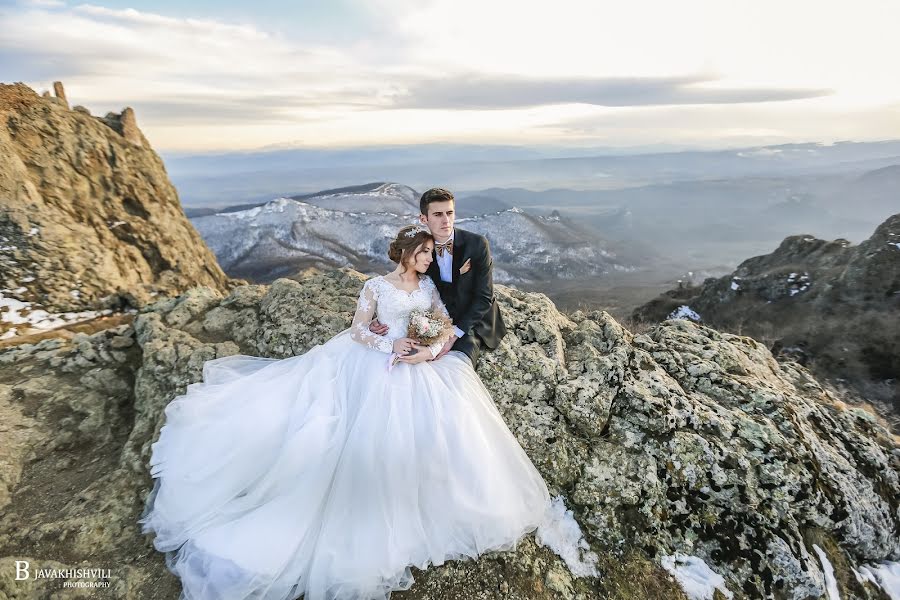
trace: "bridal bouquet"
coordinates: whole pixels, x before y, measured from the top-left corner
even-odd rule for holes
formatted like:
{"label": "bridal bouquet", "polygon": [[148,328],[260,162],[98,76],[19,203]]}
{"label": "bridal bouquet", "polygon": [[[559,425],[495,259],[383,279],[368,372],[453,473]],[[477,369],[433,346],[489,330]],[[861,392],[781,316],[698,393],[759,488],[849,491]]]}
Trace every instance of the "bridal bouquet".
{"label": "bridal bouquet", "polygon": [[[453,330],[452,322],[448,318],[441,314],[431,310],[414,309],[410,311],[407,337],[414,339],[419,345],[430,345],[440,341],[446,342]],[[392,352],[389,362],[389,369],[396,365],[401,355]],[[418,349],[412,349],[409,355],[416,353]]]}

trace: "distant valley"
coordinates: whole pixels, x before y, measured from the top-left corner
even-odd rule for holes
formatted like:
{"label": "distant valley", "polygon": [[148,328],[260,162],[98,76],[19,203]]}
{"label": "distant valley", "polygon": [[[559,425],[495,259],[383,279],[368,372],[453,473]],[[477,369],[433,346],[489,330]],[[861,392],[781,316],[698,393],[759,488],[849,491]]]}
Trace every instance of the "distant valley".
{"label": "distant valley", "polygon": [[[349,265],[371,273],[391,267],[382,253],[389,233],[416,218],[420,191],[437,184],[451,188],[457,196],[458,226],[485,234],[493,243],[498,281],[546,293],[563,309],[603,308],[620,318],[680,282],[696,284],[729,273],[744,259],[770,252],[787,236],[800,234],[859,242],[900,205],[900,141],[864,143],[800,144],[730,150],[594,156],[555,156],[514,148],[424,147],[416,150],[392,149],[351,152],[298,150],[169,159],[170,170],[184,198],[185,211],[230,274],[265,281],[298,267]],[[351,185],[335,188],[327,184],[347,180]]]}

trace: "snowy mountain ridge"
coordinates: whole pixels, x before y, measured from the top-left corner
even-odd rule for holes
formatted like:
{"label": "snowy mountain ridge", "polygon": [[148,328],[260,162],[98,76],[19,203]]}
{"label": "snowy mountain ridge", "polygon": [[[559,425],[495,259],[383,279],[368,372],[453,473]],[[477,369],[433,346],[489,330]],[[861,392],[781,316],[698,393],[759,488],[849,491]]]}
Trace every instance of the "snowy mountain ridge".
{"label": "snowy mountain ridge", "polygon": [[[387,244],[402,226],[418,221],[418,206],[413,188],[388,182],[373,189],[308,196],[302,200],[282,196],[254,208],[199,216],[191,219],[225,271],[233,275],[263,282],[310,267],[327,268],[350,266],[365,272],[382,272],[394,266],[387,258]],[[508,284],[525,283],[633,270],[638,266],[628,264],[601,242],[557,214],[548,216],[533,215],[517,207],[456,219],[458,227],[486,236],[492,248],[495,281]]]}

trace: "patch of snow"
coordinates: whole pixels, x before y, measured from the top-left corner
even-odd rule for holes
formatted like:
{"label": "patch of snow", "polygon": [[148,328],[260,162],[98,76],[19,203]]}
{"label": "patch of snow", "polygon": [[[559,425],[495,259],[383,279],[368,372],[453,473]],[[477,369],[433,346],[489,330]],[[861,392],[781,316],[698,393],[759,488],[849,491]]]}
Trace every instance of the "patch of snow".
{"label": "patch of snow", "polygon": [[875,565],[861,565],[859,571],[853,569],[857,579],[861,583],[868,581],[874,584],[880,588],[888,595],[891,600],[900,600],[900,562],[889,562],[885,561]]}
{"label": "patch of snow", "polygon": [[[112,313],[112,309],[106,309],[99,311],[89,311],[50,313],[45,310],[33,307],[33,303],[7,297],[0,293],[0,322],[4,322],[19,325],[27,325],[23,334],[30,328],[41,330],[47,330],[71,323],[97,317],[98,316]],[[20,335],[17,328],[10,328],[10,331],[16,330],[16,334],[10,335],[8,331],[4,334],[6,338]],[[20,288],[23,292],[26,288]]]}
{"label": "patch of snow", "polygon": [[733,278],[730,285],[731,290],[732,290],[736,291],[740,289],[740,284],[735,280],[739,278]]}
{"label": "patch of snow", "polygon": [[700,315],[694,311],[687,305],[681,305],[669,314],[667,318],[670,319],[684,319],[696,321],[700,321],[701,319]]}
{"label": "patch of snow", "polygon": [[859,583],[864,583],[869,582],[873,584],[878,587],[880,587],[877,579],[874,574],[869,567],[861,566],[860,572],[851,566],[851,568],[856,578]]}
{"label": "patch of snow", "polygon": [[293,203],[300,205],[304,203],[287,198],[279,197],[267,203],[250,209],[239,211],[224,213],[216,213],[219,215],[227,217],[231,219],[242,220],[252,219],[263,213],[279,213],[284,212],[287,207]]}
{"label": "patch of snow", "polygon": [[724,578],[713,571],[709,567],[701,558],[676,552],[673,556],[663,555],[661,559],[661,566],[671,573],[678,581],[688,597],[692,600],[713,600],[715,590],[717,589],[727,598],[733,598],[733,594],[725,585]]}
{"label": "patch of snow", "polygon": [[22,282],[30,282],[35,280],[35,277],[33,276],[27,276],[21,279]]}
{"label": "patch of snow", "polygon": [[809,276],[808,272],[803,271],[803,274],[798,276],[798,273],[792,272],[788,277],[787,282],[791,284],[799,284],[799,287],[793,287],[789,291],[790,296],[793,296],[808,289],[810,285]]}
{"label": "patch of snow", "polygon": [[551,502],[535,534],[535,540],[539,545],[548,547],[563,559],[572,574],[577,577],[598,577],[597,564],[598,556],[591,551],[571,510],[566,508],[563,496],[557,495]]}
{"label": "patch of snow", "polygon": [[124,224],[127,222],[119,220],[121,221],[116,221],[108,226],[111,229],[123,224]]}
{"label": "patch of snow", "polygon": [[888,245],[891,245],[897,247],[899,250],[900,248],[900,243],[894,243],[888,242]]}
{"label": "patch of snow", "polygon": [[826,593],[829,600],[840,600],[840,597],[837,584],[834,575],[834,570],[826,554],[817,544],[813,544],[813,549],[817,554],[822,565],[826,584]]}
{"label": "patch of snow", "polygon": [[32,227],[28,233],[27,235],[30,237],[33,236],[39,232],[39,228],[35,227]]}

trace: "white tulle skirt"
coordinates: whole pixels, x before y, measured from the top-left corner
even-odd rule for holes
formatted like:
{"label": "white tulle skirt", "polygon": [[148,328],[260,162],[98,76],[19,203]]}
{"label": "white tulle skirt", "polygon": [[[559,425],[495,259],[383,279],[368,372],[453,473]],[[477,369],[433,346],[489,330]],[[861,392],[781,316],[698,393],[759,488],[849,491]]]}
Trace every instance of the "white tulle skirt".
{"label": "white tulle skirt", "polygon": [[280,360],[238,355],[205,362],[202,382],[191,384],[165,408],[166,421],[152,447],[151,475],[155,480],[140,522],[145,533],[155,532],[154,546],[166,554],[167,567],[181,579],[184,599],[245,599],[368,600],[389,598],[392,591],[408,589],[414,583],[410,565],[422,569],[452,559],[476,558],[487,551],[514,549],[523,536],[537,528],[552,503],[545,482],[504,422],[490,396],[465,355],[452,351],[437,361],[386,368],[388,355],[365,347],[350,339],[349,329],[302,355]]}

